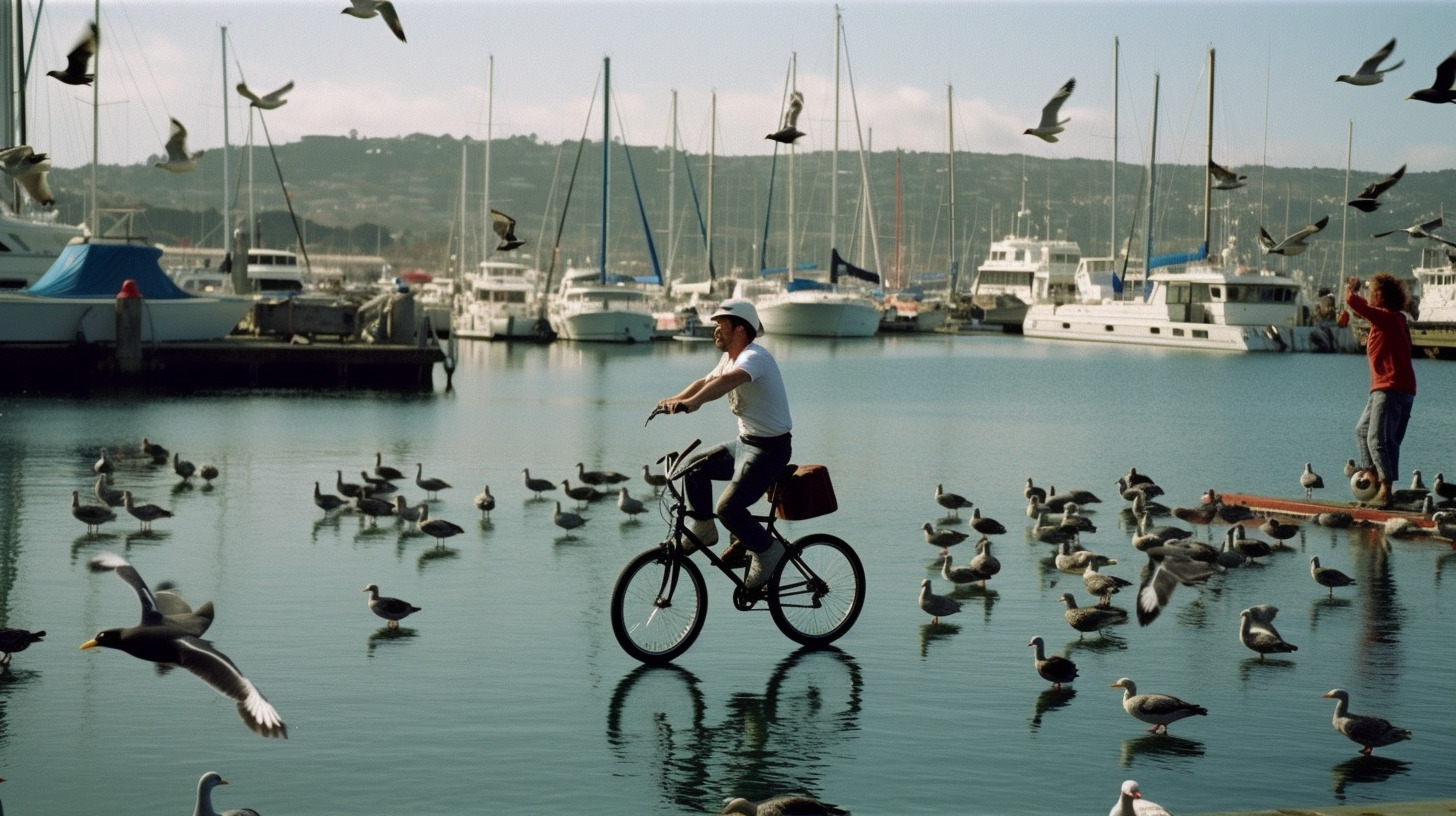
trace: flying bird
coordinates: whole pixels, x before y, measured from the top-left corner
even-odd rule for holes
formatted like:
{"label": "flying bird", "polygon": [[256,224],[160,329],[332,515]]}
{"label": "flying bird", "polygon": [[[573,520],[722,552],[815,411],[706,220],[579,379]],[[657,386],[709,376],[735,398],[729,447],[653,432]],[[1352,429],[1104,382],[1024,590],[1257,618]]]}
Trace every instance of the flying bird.
{"label": "flying bird", "polygon": [[197,161],[204,155],[205,151],[197,151],[189,154],[186,141],[188,131],[177,118],[171,118],[169,137],[165,147],[167,154],[167,159],[163,162],[156,162],[154,166],[176,173],[194,172],[197,168]]}
{"label": "flying bird", "polygon": [[1437,66],[1435,79],[1431,87],[1415,91],[1407,98],[1436,104],[1456,102],[1456,91],[1453,91],[1453,84],[1456,84],[1456,52],[1454,52]]}
{"label": "flying bird", "polygon": [[88,73],[91,61],[97,52],[99,40],[99,30],[95,22],[92,22],[67,56],[67,65],[65,69],[48,71],[47,75],[69,85],[91,85],[94,79],[94,73]]}
{"label": "flying bird", "polygon": [[804,99],[802,92],[796,90],[791,93],[789,104],[784,116],[782,129],[768,135],[764,138],[785,144],[793,144],[806,133],[797,129],[797,121],[803,109]]}
{"label": "flying bird", "polygon": [[366,19],[378,16],[382,17],[389,28],[401,42],[407,42],[405,34],[393,4],[390,0],[350,0],[351,6],[343,9],[342,13],[362,19]]}
{"label": "flying bird", "polygon": [[275,709],[229,658],[200,637],[212,620],[211,603],[193,611],[175,593],[161,592],[154,595],[132,565],[114,553],[101,553],[88,562],[92,572],[113,571],[137,593],[142,609],[141,621],[135,627],[105,629],[79,647],[84,650],[99,647],[112,648],[151,662],[166,665],[179,665],[196,675],[219,692],[235,700],[240,716],[250,729],[265,737],[287,737],[286,727]]}
{"label": "flying bird", "polygon": [[1209,159],[1208,164],[1208,170],[1215,180],[1213,189],[1230,190],[1243,187],[1247,176],[1229,170]]}
{"label": "flying bird", "polygon": [[287,100],[282,97],[294,88],[294,82],[290,80],[287,84],[261,97],[250,90],[245,82],[239,82],[236,89],[239,94],[250,100],[251,106],[264,110],[272,110],[287,104]]}
{"label": "flying bird", "polygon": [[1305,240],[1322,230],[1328,223],[1330,216],[1326,216],[1317,222],[1307,225],[1299,230],[1280,241],[1276,242],[1261,225],[1259,229],[1259,241],[1264,250],[1265,254],[1278,254],[1288,256],[1294,256],[1302,253],[1308,249]]}
{"label": "flying bird", "polygon": [[17,145],[0,151],[0,170],[20,183],[33,200],[45,207],[54,204],[55,199],[46,181],[46,177],[52,165],[47,153],[35,153],[29,145]]}
{"label": "flying bird", "polygon": [[501,241],[496,248],[497,251],[509,251],[522,246],[525,242],[517,238],[514,232],[516,221],[509,216],[491,207],[490,211],[493,229]]}
{"label": "flying bird", "polygon": [[1383,81],[1385,73],[1395,70],[1404,64],[1404,59],[1385,69],[1379,68],[1380,63],[1391,55],[1396,46],[1396,39],[1392,38],[1388,43],[1360,65],[1354,74],[1350,75],[1344,74],[1338,76],[1335,81],[1342,82],[1357,86],[1367,86],[1377,84]]}
{"label": "flying bird", "polygon": [[1070,118],[1058,120],[1059,111],[1062,105],[1072,93],[1075,87],[1075,77],[1067,81],[1052,97],[1042,110],[1041,120],[1037,127],[1026,129],[1023,134],[1038,137],[1049,143],[1058,141],[1056,134],[1063,132],[1063,125],[1069,122]]}
{"label": "flying bird", "polygon": [[1377,201],[1379,196],[1397,183],[1403,175],[1407,166],[1403,164],[1391,174],[1369,185],[1351,201],[1347,202],[1348,205],[1367,213],[1379,208],[1383,202]]}
{"label": "flying bird", "polygon": [[1403,228],[1373,234],[1372,237],[1376,238],[1385,237],[1402,231],[1412,238],[1421,238],[1432,239],[1448,246],[1456,247],[1455,243],[1435,235],[1432,231],[1443,226],[1443,218],[1439,216],[1433,220]]}

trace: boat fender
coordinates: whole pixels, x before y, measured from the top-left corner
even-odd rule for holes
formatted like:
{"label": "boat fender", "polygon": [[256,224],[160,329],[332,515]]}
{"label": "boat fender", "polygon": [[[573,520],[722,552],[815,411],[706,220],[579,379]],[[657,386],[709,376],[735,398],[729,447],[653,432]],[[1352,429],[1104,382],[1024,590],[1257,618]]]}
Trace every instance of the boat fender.
{"label": "boat fender", "polygon": [[1378,477],[1374,471],[1361,468],[1352,475],[1350,485],[1352,493],[1357,500],[1363,502],[1368,502],[1374,499],[1380,488]]}
{"label": "boat fender", "polygon": [[1270,325],[1265,331],[1267,337],[1278,346],[1279,351],[1288,350],[1288,346],[1282,336],[1278,327],[1274,325]]}

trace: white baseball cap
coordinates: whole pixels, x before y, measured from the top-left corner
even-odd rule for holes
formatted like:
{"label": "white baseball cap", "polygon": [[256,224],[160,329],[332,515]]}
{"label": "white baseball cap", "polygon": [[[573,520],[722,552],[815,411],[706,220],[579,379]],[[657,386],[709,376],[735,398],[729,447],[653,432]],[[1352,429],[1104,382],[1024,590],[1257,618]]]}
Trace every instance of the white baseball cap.
{"label": "white baseball cap", "polygon": [[753,327],[755,332],[761,334],[763,330],[756,309],[751,301],[741,298],[730,298],[723,301],[709,319],[714,319],[722,317],[735,317],[743,320]]}

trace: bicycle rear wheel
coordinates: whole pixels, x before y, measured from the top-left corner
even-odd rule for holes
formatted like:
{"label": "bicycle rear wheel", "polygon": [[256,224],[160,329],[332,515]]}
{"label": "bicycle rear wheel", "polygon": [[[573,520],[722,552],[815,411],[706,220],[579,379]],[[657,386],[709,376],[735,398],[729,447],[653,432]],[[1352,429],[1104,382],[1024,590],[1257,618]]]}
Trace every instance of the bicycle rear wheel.
{"label": "bicycle rear wheel", "polygon": [[622,570],[613,589],[610,613],[614,635],[623,650],[642,663],[657,665],[668,663],[689,649],[703,628],[707,607],[706,587],[700,569],[688,558],[675,561],[663,547],[655,547],[633,558]]}
{"label": "bicycle rear wheel", "polygon": [[769,609],[776,626],[791,639],[807,646],[822,646],[831,643],[849,631],[857,619],[864,605],[865,579],[863,567],[857,555],[848,543],[834,536],[820,533],[800,538],[788,547],[792,557],[783,560],[768,598]]}

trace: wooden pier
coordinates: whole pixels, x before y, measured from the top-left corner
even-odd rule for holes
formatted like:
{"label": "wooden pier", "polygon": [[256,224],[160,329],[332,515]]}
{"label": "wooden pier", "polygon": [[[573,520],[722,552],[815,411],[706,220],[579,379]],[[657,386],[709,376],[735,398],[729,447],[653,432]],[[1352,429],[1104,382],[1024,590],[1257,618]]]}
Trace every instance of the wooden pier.
{"label": "wooden pier", "polygon": [[1435,523],[1418,512],[1398,509],[1382,509],[1351,502],[1339,502],[1317,499],[1268,497],[1234,493],[1219,493],[1224,504],[1246,506],[1257,513],[1303,518],[1308,518],[1321,513],[1334,512],[1349,512],[1358,524],[1383,525],[1388,519],[1401,518],[1409,520],[1424,528],[1433,528]]}
{"label": "wooden pier", "polygon": [[238,336],[211,342],[142,344],[135,360],[119,354],[115,343],[0,344],[0,392],[78,392],[114,388],[141,388],[169,391],[229,389],[364,389],[432,391],[434,365],[452,363],[435,343],[424,345],[380,344],[360,342],[295,342],[254,337]]}

